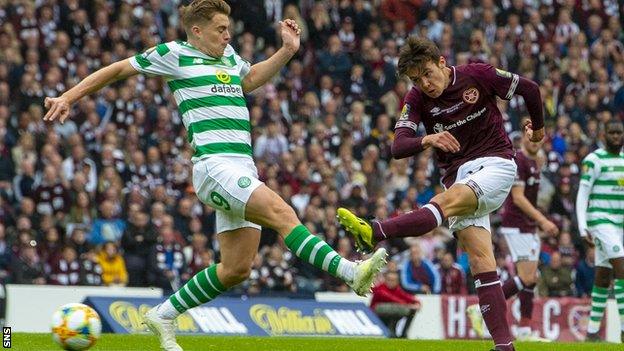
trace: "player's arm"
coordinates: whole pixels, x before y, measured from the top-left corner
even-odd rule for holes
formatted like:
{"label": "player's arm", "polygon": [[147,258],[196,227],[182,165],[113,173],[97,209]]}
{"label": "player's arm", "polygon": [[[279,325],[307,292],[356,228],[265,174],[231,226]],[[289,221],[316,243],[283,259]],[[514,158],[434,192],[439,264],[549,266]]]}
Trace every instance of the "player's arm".
{"label": "player's arm", "polygon": [[528,125],[530,130],[529,135],[531,141],[537,142],[542,140],[544,136],[544,122],[542,98],[538,84],[533,81],[520,76],[517,74],[494,68],[490,65],[486,64],[474,64],[475,73],[478,73],[478,78],[490,87],[496,95],[503,99],[508,100],[512,99],[514,95],[518,95],[523,96],[531,121]]}
{"label": "player's arm", "polygon": [[300,42],[300,35],[301,31],[295,21],[290,19],[280,21],[280,28],[283,45],[276,53],[266,60],[253,65],[243,79],[242,84],[244,93],[250,92],[263,85],[279,72],[295,54],[299,50]]}
{"label": "player's arm", "polygon": [[68,118],[71,105],[85,96],[89,95],[114,82],[129,77],[138,73],[138,72],[130,63],[128,58],[114,63],[91,74],[75,86],[58,97],[53,98],[47,97],[44,102],[45,107],[49,109],[44,117],[44,121],[53,121],[58,118],[62,124]]}
{"label": "player's arm", "polygon": [[522,96],[525,102],[526,107],[530,117],[531,121],[527,126],[529,129],[529,137],[531,141],[538,142],[542,140],[544,136],[544,126],[543,105],[539,86],[534,81],[518,76],[518,85],[516,89],[516,94]]}
{"label": "player's arm", "polygon": [[582,174],[580,182],[575,205],[576,209],[577,223],[580,236],[585,238],[592,245],[592,239],[589,235],[587,224],[587,209],[590,195],[593,184],[596,178],[596,168],[593,162],[590,160],[584,159],[582,166]]}
{"label": "player's arm", "polygon": [[531,219],[535,221],[542,230],[548,234],[552,235],[556,235],[559,231],[558,227],[553,223],[546,218],[537,208],[535,208],[524,194],[524,185],[514,185],[511,190],[511,194],[513,203],[526,215]]}
{"label": "player's arm", "polygon": [[411,91],[406,98],[405,102],[398,120],[395,126],[395,137],[391,147],[391,151],[393,158],[398,159],[414,156],[427,148],[432,147],[438,148],[446,152],[458,152],[460,149],[460,143],[447,130],[440,133],[432,134],[421,137],[417,136],[418,125],[420,121],[420,116],[418,111],[419,99],[419,93]]}

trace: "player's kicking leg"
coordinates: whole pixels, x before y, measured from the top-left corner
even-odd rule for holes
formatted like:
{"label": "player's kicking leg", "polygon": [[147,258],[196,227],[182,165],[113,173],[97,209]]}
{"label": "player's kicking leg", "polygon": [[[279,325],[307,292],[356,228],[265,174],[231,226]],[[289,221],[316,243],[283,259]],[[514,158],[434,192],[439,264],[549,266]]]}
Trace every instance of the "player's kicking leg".
{"label": "player's kicking leg", "polygon": [[403,237],[424,235],[442,224],[447,216],[461,216],[473,213],[477,207],[477,200],[473,191],[469,186],[462,184],[455,184],[447,190],[435,196],[430,202],[419,209],[406,214],[391,218],[384,221],[368,221],[356,216],[346,208],[338,208],[337,217],[341,225],[354,236],[357,249],[364,252],[371,252],[380,241],[394,237]]}
{"label": "player's kicking leg", "polygon": [[492,335],[497,349],[502,351],[513,350],[512,338],[506,318],[506,304],[496,269],[489,230],[489,213],[500,207],[510,191],[516,172],[516,166],[513,161],[494,157],[471,161],[461,166],[457,173],[457,181],[447,190],[437,195],[426,205],[415,211],[382,221],[367,221],[356,216],[346,209],[339,209],[337,215],[340,222],[356,239],[359,250],[371,251],[379,241],[395,237],[421,236],[429,232],[444,222],[446,216],[450,217],[451,229],[456,231],[470,258],[472,271],[476,280],[481,308],[486,324]]}
{"label": "player's kicking leg", "polygon": [[253,193],[247,205],[246,218],[250,221],[276,230],[282,236],[287,247],[299,258],[330,274],[343,280],[353,289],[356,294],[363,296],[369,292],[377,274],[385,264],[387,254],[384,248],[379,249],[367,260],[360,262],[352,262],[342,257],[320,238],[312,234],[298,219],[293,209],[284,202],[281,197],[264,185],[260,185]]}

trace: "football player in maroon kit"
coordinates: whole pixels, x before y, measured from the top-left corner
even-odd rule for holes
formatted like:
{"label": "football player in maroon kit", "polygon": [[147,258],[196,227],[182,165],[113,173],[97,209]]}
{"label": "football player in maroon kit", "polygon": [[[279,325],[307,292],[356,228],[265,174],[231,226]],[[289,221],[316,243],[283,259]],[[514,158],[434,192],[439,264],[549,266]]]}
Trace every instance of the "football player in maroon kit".
{"label": "football player in maroon kit", "polygon": [[[558,227],[546,217],[536,208],[540,179],[540,167],[536,161],[543,142],[534,142],[530,140],[528,134],[524,133],[522,140],[522,147],[516,154],[517,174],[510,193],[503,206],[502,221],[500,232],[506,241],[511,255],[516,267],[517,275],[503,284],[502,288],[506,299],[517,295],[520,302],[521,319],[516,334],[518,340],[531,341],[551,341],[533,334],[530,324],[533,307],[534,290],[537,280],[537,272],[541,242],[537,232],[538,226],[546,235],[557,235],[559,231]],[[483,336],[482,317],[477,304],[468,307],[467,311],[474,329],[479,336]],[[524,120],[522,125],[528,124],[528,120]]]}
{"label": "football player in maroon kit", "polygon": [[[427,39],[410,37],[400,51],[398,73],[410,78],[415,85],[406,96],[402,113],[395,127],[395,139],[391,149],[394,158],[410,157],[429,147],[435,148],[438,165],[445,171],[442,181],[446,189],[420,209],[382,221],[365,221],[343,208],[338,209],[338,220],[354,236],[359,250],[371,251],[379,241],[395,237],[420,236],[439,226],[448,218],[450,229],[455,232],[461,245],[468,254],[483,317],[495,343],[495,350],[503,351],[514,350],[513,340],[506,317],[506,302],[496,269],[490,230],[489,214],[502,205],[514,182],[516,171],[513,147],[503,127],[503,120],[497,105],[497,97],[508,100],[516,94],[523,96],[532,122],[524,126],[528,138],[537,143],[544,137],[542,102],[538,85],[532,81],[485,64],[472,64],[448,67],[437,46]],[[419,137],[417,132],[420,121],[424,124],[427,135]]]}

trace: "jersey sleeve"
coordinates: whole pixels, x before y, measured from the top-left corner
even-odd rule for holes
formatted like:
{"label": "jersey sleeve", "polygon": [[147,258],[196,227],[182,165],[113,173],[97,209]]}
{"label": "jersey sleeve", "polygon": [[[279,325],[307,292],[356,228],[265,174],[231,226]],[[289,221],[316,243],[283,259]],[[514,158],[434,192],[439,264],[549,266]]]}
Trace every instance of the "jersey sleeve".
{"label": "jersey sleeve", "polygon": [[419,110],[420,98],[419,93],[413,88],[407,95],[404,102],[400,115],[395,125],[395,129],[402,128],[407,128],[411,129],[416,133],[418,129],[418,125],[420,121],[420,115]]}
{"label": "jersey sleeve", "polygon": [[599,159],[592,154],[589,154],[582,162],[582,170],[580,182],[581,184],[588,185],[591,187],[600,174],[600,170]]}
{"label": "jersey sleeve", "polygon": [[501,69],[495,68],[491,65],[478,63],[472,65],[475,74],[475,78],[487,86],[488,89],[502,99],[509,100],[513,97],[519,82],[520,78],[518,74],[512,73]]}
{"label": "jersey sleeve", "polygon": [[156,45],[140,54],[134,56],[129,59],[130,63],[137,71],[148,75],[161,76],[174,76],[178,68],[178,64],[177,45],[175,42],[169,42]]}
{"label": "jersey sleeve", "polygon": [[240,75],[241,81],[250,71],[251,67],[251,63],[243,58],[237,54],[236,55],[236,60],[239,62],[241,62],[241,67],[239,75]]}

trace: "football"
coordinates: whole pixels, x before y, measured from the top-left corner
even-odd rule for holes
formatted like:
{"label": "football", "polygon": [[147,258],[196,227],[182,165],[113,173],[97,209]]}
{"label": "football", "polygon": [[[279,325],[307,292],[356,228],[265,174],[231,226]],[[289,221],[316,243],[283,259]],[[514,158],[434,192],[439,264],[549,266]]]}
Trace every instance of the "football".
{"label": "football", "polygon": [[65,350],[77,351],[86,350],[93,346],[101,334],[101,323],[100,318],[96,311],[90,307],[86,305],[78,303],[71,303],[62,306],[53,314],[52,321],[52,336],[54,340],[59,346]]}

